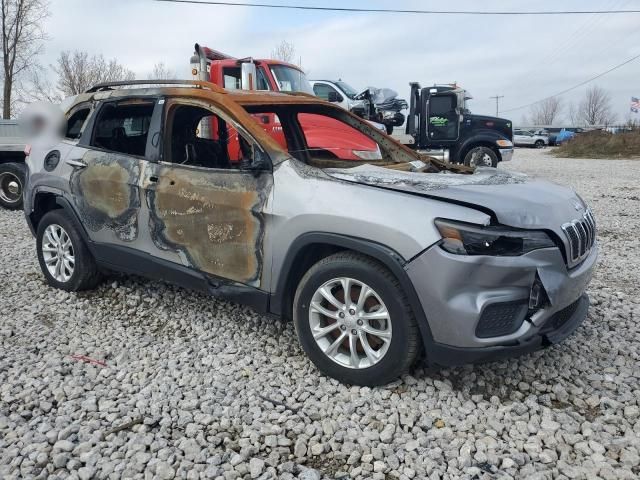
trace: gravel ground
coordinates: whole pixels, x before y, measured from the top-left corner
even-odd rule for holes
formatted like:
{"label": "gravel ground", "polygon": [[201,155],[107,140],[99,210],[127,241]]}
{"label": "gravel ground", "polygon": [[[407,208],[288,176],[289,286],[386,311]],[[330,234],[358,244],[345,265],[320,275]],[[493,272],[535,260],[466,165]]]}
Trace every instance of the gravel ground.
{"label": "gravel ground", "polygon": [[69,294],[46,287],[37,264],[33,240],[20,213],[0,210],[0,478],[270,478],[293,479],[347,478],[374,479],[457,478],[637,478],[640,473],[640,340],[639,195],[640,161],[555,159],[543,151],[519,150],[509,168],[575,185],[596,212],[603,255],[589,291],[593,303],[587,322],[564,344],[518,359],[477,366],[435,370],[418,369],[388,387],[374,389],[345,386],[318,374],[298,347],[292,326],[257,314],[252,310],[158,283],[135,278],[113,277],[93,293]]}

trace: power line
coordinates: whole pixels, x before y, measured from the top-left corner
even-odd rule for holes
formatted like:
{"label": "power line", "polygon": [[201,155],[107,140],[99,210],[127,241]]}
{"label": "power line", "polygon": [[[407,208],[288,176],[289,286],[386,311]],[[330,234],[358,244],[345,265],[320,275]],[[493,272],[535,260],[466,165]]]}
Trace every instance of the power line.
{"label": "power line", "polygon": [[549,99],[555,97],[562,95],[578,88],[609,73],[639,58],[640,58],[640,54],[635,56],[593,77],[580,83],[555,94],[549,96],[531,103],[517,107],[508,109],[502,111],[502,113],[505,113],[526,108],[544,101]]}
{"label": "power line", "polygon": [[597,14],[609,14],[640,13],[640,10],[576,10],[554,11],[508,11],[440,10],[375,9],[371,8],[328,7],[297,5],[288,5],[248,2],[211,1],[207,0],[152,0],[159,2],[194,4],[226,6],[253,7],[279,9],[307,10],[318,11],[330,11],[364,13],[420,14],[449,15],[516,15],[520,16],[525,15],[574,15]]}

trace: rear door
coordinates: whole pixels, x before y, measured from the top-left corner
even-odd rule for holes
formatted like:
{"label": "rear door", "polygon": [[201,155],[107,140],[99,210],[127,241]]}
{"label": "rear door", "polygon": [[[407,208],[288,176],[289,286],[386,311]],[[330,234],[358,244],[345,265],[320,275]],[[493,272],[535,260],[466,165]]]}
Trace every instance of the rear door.
{"label": "rear door", "polygon": [[104,245],[133,246],[145,226],[139,223],[138,216],[142,201],[139,184],[141,173],[147,166],[153,142],[158,142],[159,133],[155,125],[155,133],[151,133],[156,107],[156,99],[142,98],[128,98],[123,100],[102,102],[86,126],[78,143],[66,156],[65,163],[69,171],[71,201],[92,241]]}

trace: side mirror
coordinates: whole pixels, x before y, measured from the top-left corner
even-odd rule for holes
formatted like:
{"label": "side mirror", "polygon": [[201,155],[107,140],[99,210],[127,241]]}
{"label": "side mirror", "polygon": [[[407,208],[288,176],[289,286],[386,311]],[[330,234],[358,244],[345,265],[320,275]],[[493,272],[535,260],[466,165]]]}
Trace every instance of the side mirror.
{"label": "side mirror", "polygon": [[332,103],[338,103],[343,101],[343,98],[338,92],[332,91],[328,93],[328,101]]}

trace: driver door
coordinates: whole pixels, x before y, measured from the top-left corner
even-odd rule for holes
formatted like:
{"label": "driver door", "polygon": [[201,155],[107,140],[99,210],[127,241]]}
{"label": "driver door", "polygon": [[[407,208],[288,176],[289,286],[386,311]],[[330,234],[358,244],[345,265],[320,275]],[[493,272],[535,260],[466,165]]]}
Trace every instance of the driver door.
{"label": "driver door", "polygon": [[454,141],[458,139],[459,131],[459,114],[457,108],[457,99],[456,95],[450,94],[444,94],[440,95],[433,95],[429,97],[427,107],[427,126],[428,138],[430,142],[447,141]]}

